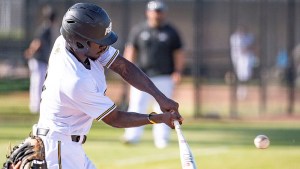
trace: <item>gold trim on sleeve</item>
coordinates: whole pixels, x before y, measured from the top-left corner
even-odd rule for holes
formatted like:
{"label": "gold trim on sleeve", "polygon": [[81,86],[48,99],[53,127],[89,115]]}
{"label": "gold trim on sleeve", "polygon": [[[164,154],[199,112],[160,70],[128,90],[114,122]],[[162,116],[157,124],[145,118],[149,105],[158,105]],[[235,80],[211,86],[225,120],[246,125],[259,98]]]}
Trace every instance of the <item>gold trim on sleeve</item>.
{"label": "gold trim on sleeve", "polygon": [[112,63],[118,55],[119,54],[119,50],[116,50],[114,54],[111,58],[106,65],[107,68],[109,68]]}
{"label": "gold trim on sleeve", "polygon": [[113,106],[106,110],[106,111],[96,118],[97,121],[101,120],[102,118],[111,112],[117,107],[115,103]]}

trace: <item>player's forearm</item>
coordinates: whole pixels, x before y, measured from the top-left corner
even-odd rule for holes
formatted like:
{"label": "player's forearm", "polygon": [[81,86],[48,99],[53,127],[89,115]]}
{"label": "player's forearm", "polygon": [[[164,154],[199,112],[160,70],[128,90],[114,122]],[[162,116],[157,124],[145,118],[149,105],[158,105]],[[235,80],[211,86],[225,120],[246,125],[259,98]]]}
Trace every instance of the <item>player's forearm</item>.
{"label": "player's forearm", "polygon": [[[151,124],[151,123],[148,119],[148,115],[146,114],[141,114],[133,112],[126,112],[115,110],[106,117],[102,119],[105,123],[111,126],[118,128],[125,128],[142,126],[144,125]],[[162,115],[154,115],[151,120],[155,121],[157,123],[162,123]]]}
{"label": "player's forearm", "polygon": [[111,69],[117,73],[126,81],[131,85],[142,91],[149,93],[151,95],[158,101],[165,99],[166,99],[166,97],[153,83],[148,77],[148,76],[132,63],[125,59],[121,57],[118,57],[111,66],[110,69]]}

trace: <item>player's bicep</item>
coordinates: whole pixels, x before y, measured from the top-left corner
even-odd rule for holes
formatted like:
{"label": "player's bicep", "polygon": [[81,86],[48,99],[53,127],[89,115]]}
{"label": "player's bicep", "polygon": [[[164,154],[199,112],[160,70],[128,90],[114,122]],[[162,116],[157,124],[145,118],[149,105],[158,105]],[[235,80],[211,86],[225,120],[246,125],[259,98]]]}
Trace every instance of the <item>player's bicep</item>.
{"label": "player's bicep", "polygon": [[113,63],[111,64],[110,69],[117,73],[124,78],[124,77],[128,77],[130,70],[133,69],[133,64],[123,57],[119,56],[121,57],[117,57]]}

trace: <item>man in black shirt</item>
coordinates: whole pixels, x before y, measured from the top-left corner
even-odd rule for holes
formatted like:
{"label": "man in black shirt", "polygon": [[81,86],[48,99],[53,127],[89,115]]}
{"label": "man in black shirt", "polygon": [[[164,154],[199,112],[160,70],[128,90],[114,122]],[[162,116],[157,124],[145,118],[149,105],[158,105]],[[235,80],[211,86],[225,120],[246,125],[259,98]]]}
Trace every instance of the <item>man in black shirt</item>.
{"label": "man in black shirt", "polygon": [[[124,56],[130,61],[133,62],[147,74],[158,88],[168,97],[172,97],[173,91],[175,86],[181,79],[182,72],[184,67],[185,59],[184,53],[182,47],[182,43],[178,33],[173,26],[166,22],[165,18],[167,7],[162,1],[154,0],[147,4],[146,14],[147,20],[144,22],[134,27],[130,33],[127,45],[124,52]],[[148,106],[154,99],[148,94],[140,91],[131,86],[130,91],[129,111],[147,112]],[[169,138],[170,129],[165,124],[155,124],[153,127],[154,143],[157,148],[163,148],[167,146]],[[139,141],[143,131],[143,127],[138,127],[134,128],[125,128],[124,141],[129,144],[136,143]],[[153,112],[162,113],[157,103],[154,103],[153,108]]]}

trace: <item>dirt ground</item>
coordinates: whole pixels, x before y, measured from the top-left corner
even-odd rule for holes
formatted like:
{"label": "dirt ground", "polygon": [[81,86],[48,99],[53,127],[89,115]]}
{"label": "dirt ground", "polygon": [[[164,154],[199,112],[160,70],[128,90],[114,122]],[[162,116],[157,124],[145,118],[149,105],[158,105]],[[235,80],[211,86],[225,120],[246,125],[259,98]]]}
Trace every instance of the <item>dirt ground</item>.
{"label": "dirt ground", "polygon": [[[277,85],[269,86],[266,90],[266,98],[264,101],[261,94],[261,89],[257,86],[252,85],[247,87],[247,95],[242,99],[237,99],[236,106],[234,110],[234,103],[231,99],[231,91],[229,85],[201,85],[198,93],[199,99],[197,103],[195,100],[197,94],[193,82],[181,83],[176,88],[175,93],[173,98],[180,104],[180,110],[188,112],[189,116],[195,116],[197,106],[201,117],[222,118],[230,118],[232,113],[237,113],[239,119],[268,120],[300,120],[300,91],[295,91],[295,98],[294,111],[292,115],[287,114],[288,100],[288,90],[281,86],[275,86]],[[123,90],[121,83],[117,82],[108,82],[107,95],[113,99],[117,103],[121,103]]]}
{"label": "dirt ground", "polygon": [[[236,119],[241,120],[261,120],[284,121],[293,121],[295,120],[300,121],[300,91],[298,88],[295,92],[294,112],[291,115],[287,113],[288,101],[288,90],[281,86],[275,86],[277,85],[269,86],[266,90],[266,99],[264,103],[261,96],[261,91],[259,87],[252,85],[248,87],[246,97],[242,99],[237,99],[236,106],[231,99],[231,88],[227,85],[215,85],[209,84],[201,85],[197,93],[192,82],[184,82],[176,87],[173,99],[178,102],[180,106],[179,109],[180,113],[187,117],[194,117],[197,112],[199,116],[203,118],[224,119],[231,119],[233,112],[237,115]],[[121,81],[108,81],[107,88],[107,95],[116,103],[120,106],[122,103],[122,95],[125,91]],[[28,92],[23,92],[11,93],[9,96],[5,95],[1,98],[9,98],[7,97],[17,98],[18,102],[22,102],[26,105],[28,101]],[[7,107],[10,103],[3,103],[3,105]],[[23,107],[18,107],[15,109],[23,109]],[[198,103],[196,100],[196,96],[198,96]],[[10,104],[15,105],[15,102]]]}

